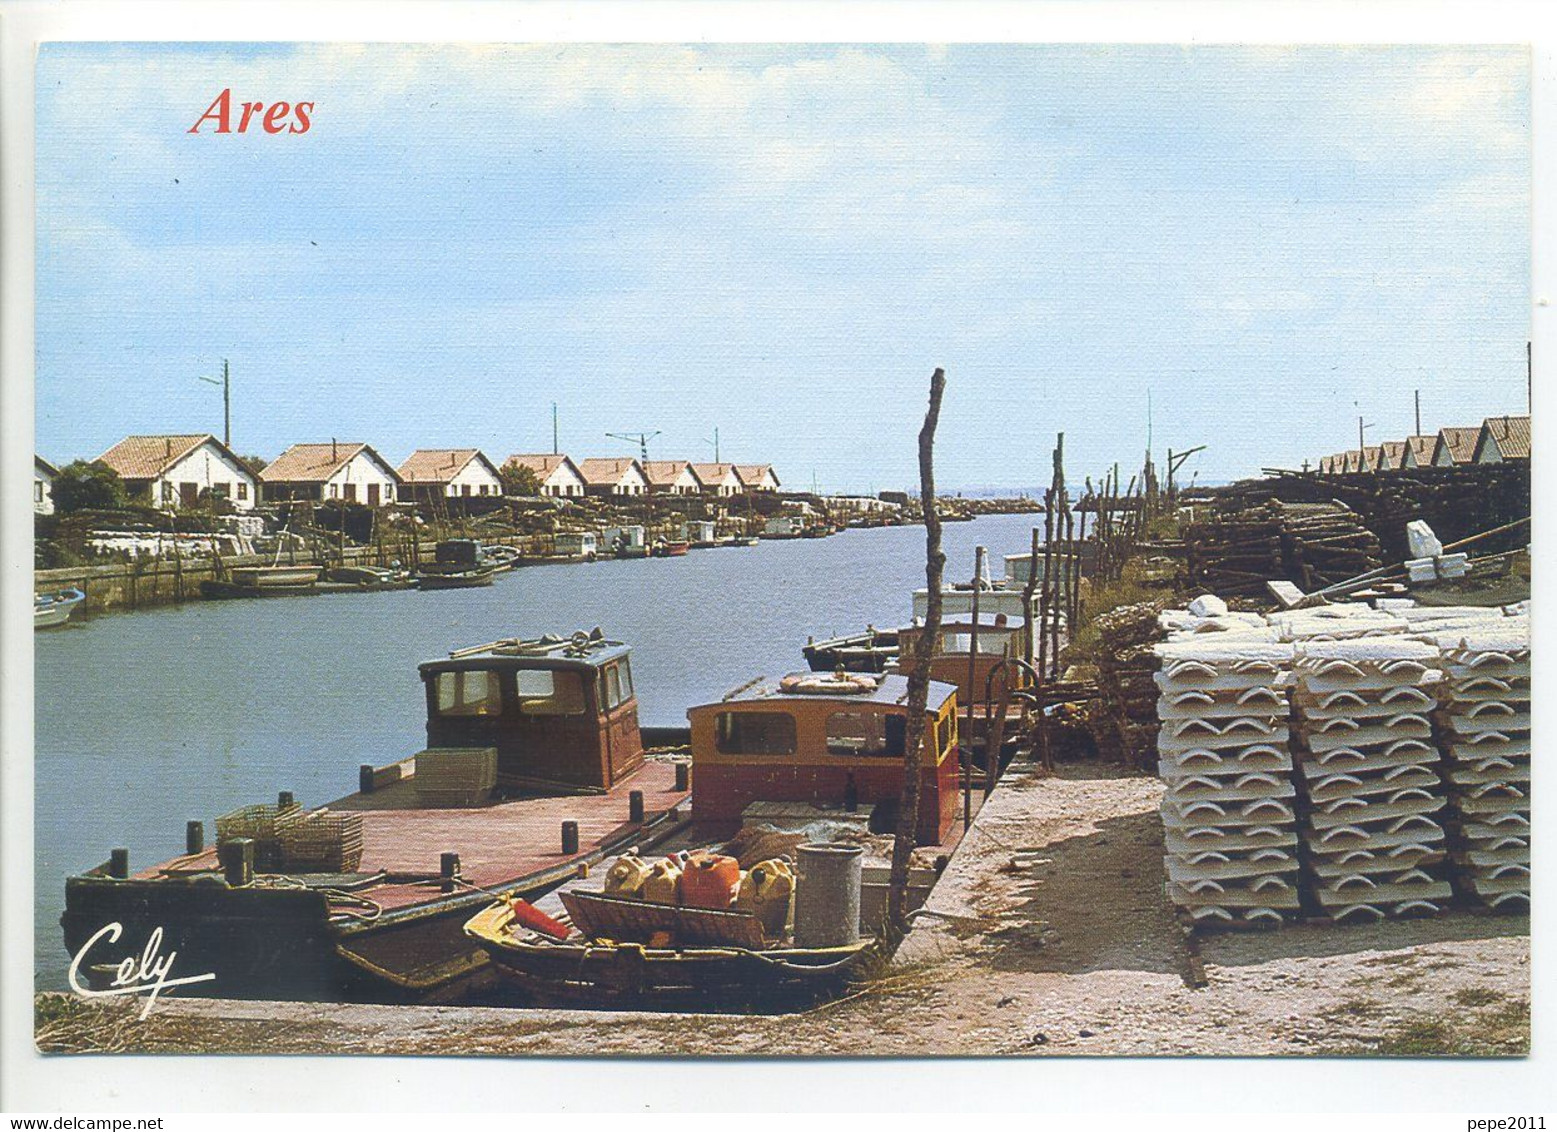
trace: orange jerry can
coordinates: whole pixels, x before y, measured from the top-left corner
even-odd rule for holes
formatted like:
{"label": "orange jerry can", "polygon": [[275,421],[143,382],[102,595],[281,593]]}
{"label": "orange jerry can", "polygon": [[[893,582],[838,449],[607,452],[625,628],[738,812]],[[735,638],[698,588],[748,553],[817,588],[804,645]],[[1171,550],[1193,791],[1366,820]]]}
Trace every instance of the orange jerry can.
{"label": "orange jerry can", "polygon": [[706,852],[692,854],[687,862],[682,877],[682,897],[684,906],[727,911],[734,902],[740,885],[741,872],[737,858]]}

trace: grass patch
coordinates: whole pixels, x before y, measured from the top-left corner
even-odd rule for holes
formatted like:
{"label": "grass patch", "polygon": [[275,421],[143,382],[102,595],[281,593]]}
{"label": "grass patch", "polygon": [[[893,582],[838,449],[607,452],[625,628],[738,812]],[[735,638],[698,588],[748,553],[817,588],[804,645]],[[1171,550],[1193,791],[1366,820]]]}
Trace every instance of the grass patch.
{"label": "grass patch", "polygon": [[[1492,1000],[1477,998],[1488,1003],[1502,1001],[1496,1008],[1445,1018],[1414,1018],[1394,1025],[1376,1042],[1350,1044],[1328,1051],[1359,1056],[1416,1057],[1503,1057],[1528,1055],[1530,1048],[1530,1004],[1524,1000],[1505,1000],[1491,991]],[[1458,1000],[1466,991],[1453,996]]]}
{"label": "grass patch", "polygon": [[1505,1001],[1505,996],[1498,992],[1487,988],[1474,987],[1464,988],[1455,992],[1452,997],[1457,1004],[1468,1007],[1479,1007]]}
{"label": "grass patch", "polygon": [[1361,998],[1348,1000],[1324,1012],[1323,1017],[1333,1020],[1354,1019],[1367,1019],[1379,1017],[1385,1012],[1380,1004],[1371,1000]]}

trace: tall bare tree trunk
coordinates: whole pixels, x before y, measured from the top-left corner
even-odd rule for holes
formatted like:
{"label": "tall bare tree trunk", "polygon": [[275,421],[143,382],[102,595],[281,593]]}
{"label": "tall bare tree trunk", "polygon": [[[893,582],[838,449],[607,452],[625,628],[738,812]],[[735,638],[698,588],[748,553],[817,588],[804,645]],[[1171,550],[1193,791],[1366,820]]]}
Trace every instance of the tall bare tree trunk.
{"label": "tall bare tree trunk", "polygon": [[888,921],[894,931],[902,934],[907,924],[906,898],[912,852],[915,846],[923,762],[923,744],[931,659],[938,640],[942,617],[942,578],[945,560],[941,547],[941,524],[936,508],[933,463],[934,440],[945,384],[944,370],[937,367],[931,378],[928,410],[918,440],[922,506],[926,531],[926,574],[928,590],[926,616],[923,629],[914,642],[914,660],[908,680],[903,782],[893,848],[888,897]]}

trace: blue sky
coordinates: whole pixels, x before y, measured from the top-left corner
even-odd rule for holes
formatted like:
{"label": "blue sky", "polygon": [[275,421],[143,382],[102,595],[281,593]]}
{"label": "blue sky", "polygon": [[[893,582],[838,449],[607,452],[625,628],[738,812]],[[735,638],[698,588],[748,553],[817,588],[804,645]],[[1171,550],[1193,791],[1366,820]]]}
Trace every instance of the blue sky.
{"label": "blue sky", "polygon": [[[196,379],[233,365],[235,448],[272,457],[292,441],[367,440],[396,462],[416,447],[479,446],[493,456],[550,449],[552,401],[559,403],[563,449],[579,457],[630,452],[604,433],[661,429],[650,456],[709,460],[716,426],[724,459],[773,462],[790,485],[857,490],[910,485],[929,370],[949,370],[936,466],[947,489],[1042,484],[1055,431],[1065,430],[1072,478],[1141,459],[1151,390],[1156,448],[1209,445],[1188,468],[1213,481],[1300,462],[1354,444],[1358,412],[1374,423],[1369,442],[1407,435],[1419,387],[1427,429],[1524,409],[1529,308],[1529,69],[1524,47],[1218,48],[1074,46],[454,46],[55,44],[41,48],[37,73],[37,449],[54,460],[95,455],[129,432],[221,431],[220,392]],[[238,99],[315,103],[306,135],[186,133],[224,86]]]}

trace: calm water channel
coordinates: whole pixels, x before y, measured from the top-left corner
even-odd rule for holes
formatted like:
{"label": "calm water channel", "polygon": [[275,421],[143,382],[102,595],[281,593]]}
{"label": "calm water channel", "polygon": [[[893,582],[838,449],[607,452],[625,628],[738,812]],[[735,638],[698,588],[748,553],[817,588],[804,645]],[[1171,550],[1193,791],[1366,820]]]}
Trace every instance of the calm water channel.
{"label": "calm water channel", "polygon": [[[912,589],[923,584],[923,527],[852,531],[828,539],[766,542],[750,548],[695,551],[683,558],[532,567],[504,574],[488,589],[203,603],[101,618],[36,635],[36,972],[40,989],[63,987],[67,963],[58,926],[65,875],[102,863],[113,846],[128,846],[134,870],[181,852],[186,819],[202,818],[212,839],[215,815],[292,790],[304,806],[321,804],[355,790],[358,765],[403,759],[422,747],[424,716],[417,662],[496,638],[601,627],[632,645],[641,721],[648,725],[684,725],[684,711],[760,674],[776,675],[801,668],[804,639],[908,620]],[[971,578],[975,544],[988,545],[998,575],[1001,555],[1027,549],[1033,516],[1011,514],[945,526],[948,578]]]}

